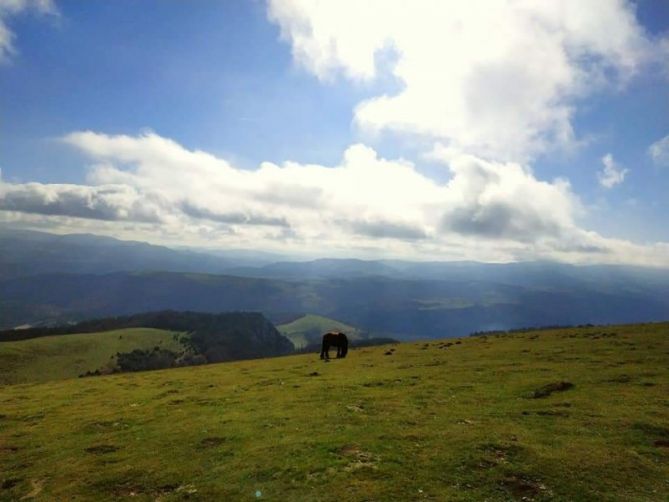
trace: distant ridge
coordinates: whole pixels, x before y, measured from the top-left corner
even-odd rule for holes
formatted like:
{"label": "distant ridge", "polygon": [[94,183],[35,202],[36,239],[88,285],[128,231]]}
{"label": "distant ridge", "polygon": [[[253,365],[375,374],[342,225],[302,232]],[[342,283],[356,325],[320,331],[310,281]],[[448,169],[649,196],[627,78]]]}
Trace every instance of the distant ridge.
{"label": "distant ridge", "polygon": [[[289,340],[280,334],[271,322],[260,313],[254,312],[205,313],[188,311],[182,312],[167,310],[165,311],[149,312],[125,316],[119,316],[83,321],[75,324],[0,331],[0,342],[25,340],[49,336],[74,334],[93,333],[132,328],[150,328],[191,334],[196,343],[201,339],[203,351],[207,349],[207,343],[214,339],[229,344],[232,352],[252,356],[277,355],[292,352],[292,345]],[[247,343],[257,345],[252,352],[242,347]],[[239,347],[234,347],[236,343]]]}
{"label": "distant ridge", "polygon": [[466,335],[474,331],[505,330],[528,326],[627,323],[669,320],[669,269],[604,265],[580,266],[539,261],[501,264],[469,262],[415,262],[396,260],[321,259],[306,261],[261,262],[256,253],[244,258],[244,252],[222,253],[223,257],[87,235],[59,236],[37,232],[0,230],[0,329],[29,325],[54,325],[96,318],[164,310],[211,312],[255,311],[275,320],[282,313],[306,312],[330,318],[379,336],[403,339]]}

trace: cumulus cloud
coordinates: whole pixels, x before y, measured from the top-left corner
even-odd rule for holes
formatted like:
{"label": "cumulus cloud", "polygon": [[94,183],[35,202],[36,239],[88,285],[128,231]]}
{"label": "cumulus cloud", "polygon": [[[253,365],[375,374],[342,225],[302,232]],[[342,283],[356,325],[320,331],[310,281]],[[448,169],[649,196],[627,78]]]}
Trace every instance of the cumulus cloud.
{"label": "cumulus cloud", "polygon": [[[546,258],[574,261],[627,261],[617,250],[629,250],[628,244],[609,240],[579,227],[580,203],[566,180],[539,181],[528,166],[515,163],[494,162],[439,146],[431,154],[431,160],[442,162],[452,176],[444,184],[422,175],[412,162],[385,159],[363,144],[350,145],[340,162],[333,166],[286,162],[280,165],[266,162],[252,170],[242,169],[206,152],[188,149],[171,140],[150,132],[138,136],[108,135],[85,131],[68,134],[63,140],[91,158],[86,185],[0,182],[0,220],[40,222],[49,217],[58,228],[81,231],[92,228],[115,235],[127,235],[132,231],[161,235],[164,242],[234,246],[290,251],[305,251],[335,256],[341,253],[493,261]],[[635,250],[635,256],[650,260],[654,255]]]}
{"label": "cumulus cloud", "polygon": [[609,84],[622,85],[646,62],[655,59],[659,44],[651,40],[637,21],[633,3],[622,0],[603,0],[592,2],[573,0],[520,1],[514,0],[445,1],[441,0],[385,0],[321,2],[314,0],[269,0],[268,17],[280,27],[282,38],[291,44],[294,61],[324,81],[341,76],[359,82],[373,82],[387,66],[377,64],[378,58],[391,61],[390,70],[400,87],[400,91],[381,93],[358,104],[355,110],[355,121],[364,131],[391,131],[438,140],[470,153],[497,160],[525,160],[552,147],[571,145],[574,140],[572,118],[578,100]]}
{"label": "cumulus cloud", "polygon": [[5,183],[0,178],[0,210],[56,216],[66,216],[90,219],[116,221],[158,222],[162,221],[161,215],[164,211],[156,194],[151,194],[147,197],[141,196],[135,188],[125,185],[86,186],[71,184],[47,184],[37,183],[15,184]]}
{"label": "cumulus cloud", "polygon": [[[652,159],[655,164],[661,166],[669,166],[669,134],[655,142],[648,148],[648,152]],[[669,56],[669,50],[668,53]]]}
{"label": "cumulus cloud", "polygon": [[33,10],[41,14],[49,14],[54,15],[58,12],[55,5],[52,0],[0,0],[0,63],[6,63],[16,52],[16,48],[14,42],[15,36],[7,24],[7,19],[12,16],[27,10]]}
{"label": "cumulus cloud", "polygon": [[[470,155],[457,155],[447,154],[444,159],[453,175],[448,187],[451,199],[441,218],[441,227],[462,234],[495,239],[508,239],[523,242],[532,242],[546,237],[559,238],[572,232],[575,227],[574,218],[581,208],[567,180],[557,179],[550,183],[536,179],[529,167],[518,164],[486,161]],[[439,158],[438,148],[432,155],[435,160]]]}
{"label": "cumulus cloud", "polygon": [[602,170],[597,173],[599,183],[603,187],[609,189],[623,182],[629,170],[616,163],[611,153],[607,154],[601,159],[603,166]]}

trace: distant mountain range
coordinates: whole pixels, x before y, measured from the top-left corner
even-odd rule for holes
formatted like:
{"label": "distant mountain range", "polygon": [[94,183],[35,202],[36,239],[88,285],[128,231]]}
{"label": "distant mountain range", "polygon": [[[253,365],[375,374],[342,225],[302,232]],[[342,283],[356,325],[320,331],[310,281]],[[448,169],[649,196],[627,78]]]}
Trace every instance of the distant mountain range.
{"label": "distant mountain range", "polygon": [[218,273],[245,266],[256,267],[276,261],[281,255],[249,251],[233,251],[210,253],[188,250],[180,250],[134,241],[125,241],[112,238],[88,234],[78,234],[60,235],[35,231],[0,228],[0,277],[11,277],[49,273],[104,273],[126,271],[166,271]]}
{"label": "distant mountain range", "polygon": [[543,262],[492,264],[469,262],[415,262],[392,260],[323,259],[310,261],[269,261],[275,256],[238,251],[217,255],[87,235],[58,236],[37,232],[1,230],[0,235],[0,329],[27,324],[60,323],[98,317],[167,309],[209,312],[236,311],[259,311],[279,323],[282,315],[301,313],[321,314],[358,327],[373,335],[403,338],[457,336],[474,331],[550,325],[620,323],[669,319],[669,270],[614,266],[578,266]]}

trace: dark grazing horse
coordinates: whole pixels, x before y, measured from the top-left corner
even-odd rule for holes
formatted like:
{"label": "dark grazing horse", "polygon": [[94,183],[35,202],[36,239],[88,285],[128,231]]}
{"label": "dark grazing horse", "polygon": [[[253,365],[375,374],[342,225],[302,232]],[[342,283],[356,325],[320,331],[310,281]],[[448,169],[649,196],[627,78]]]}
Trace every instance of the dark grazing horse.
{"label": "dark grazing horse", "polygon": [[342,358],[346,357],[348,349],[348,338],[344,333],[338,332],[329,332],[324,334],[322,340],[322,348],[320,356],[321,359],[329,359],[329,350],[331,346],[337,346],[337,358]]}

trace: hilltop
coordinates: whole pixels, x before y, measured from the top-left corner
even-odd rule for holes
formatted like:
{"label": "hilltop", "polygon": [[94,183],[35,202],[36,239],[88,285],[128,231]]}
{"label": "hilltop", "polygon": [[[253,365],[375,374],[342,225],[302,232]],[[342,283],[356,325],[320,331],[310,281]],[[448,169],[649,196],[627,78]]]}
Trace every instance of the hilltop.
{"label": "hilltop", "polygon": [[179,334],[170,331],[147,328],[131,328],[103,332],[46,336],[17,341],[0,341],[0,385],[6,384],[40,382],[72,378],[91,372],[116,368],[119,353],[128,353],[134,350],[150,351],[156,347],[177,353],[183,351],[183,347],[179,340]]}
{"label": "hilltop", "polygon": [[658,324],[569,328],[406,343],[350,350],[348,358],[325,363],[312,354],[37,384],[0,386],[0,500],[14,500],[31,494],[37,500],[79,499],[112,500],[131,496],[136,500],[449,500],[666,500],[669,496],[669,430],[667,423],[669,384],[669,323]]}
{"label": "hilltop", "polygon": [[268,357],[287,354],[294,350],[292,343],[278,332],[272,323],[259,313],[237,312],[215,314],[194,312],[160,311],[124,316],[91,320],[71,325],[0,331],[0,383],[34,382],[77,376],[86,376],[128,371],[139,371],[253,358]]}
{"label": "hilltop", "polygon": [[300,349],[312,344],[319,344],[323,333],[330,331],[340,331],[346,333],[350,340],[357,340],[366,336],[361,330],[355,327],[327,317],[311,314],[306,314],[290,322],[278,325],[277,328],[281,334],[290,339],[296,349]]}

